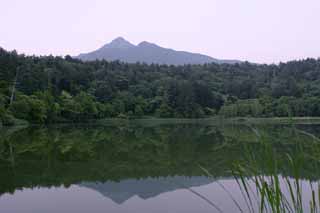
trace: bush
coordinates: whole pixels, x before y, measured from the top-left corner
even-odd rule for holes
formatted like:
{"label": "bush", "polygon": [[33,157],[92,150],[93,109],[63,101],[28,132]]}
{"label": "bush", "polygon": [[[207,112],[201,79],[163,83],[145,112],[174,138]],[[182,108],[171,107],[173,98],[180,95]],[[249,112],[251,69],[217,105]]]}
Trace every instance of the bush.
{"label": "bush", "polygon": [[138,105],[135,106],[135,111],[134,109],[135,113],[134,111],[135,116],[136,116],[140,117],[144,115],[144,113],[142,107]]}
{"label": "bush", "polygon": [[40,100],[35,96],[33,96],[19,95],[10,107],[11,112],[13,113],[14,117],[21,119],[38,123],[42,123],[46,121],[47,115],[47,110],[46,105],[44,101]]}
{"label": "bush", "polygon": [[2,124],[5,126],[11,126],[15,124],[15,120],[14,116],[13,116],[10,114],[4,114],[1,118]]}
{"label": "bush", "polygon": [[263,111],[263,107],[257,99],[253,99],[249,100],[239,100],[233,104],[225,105],[222,107],[219,113],[219,114],[224,116],[227,117],[259,117],[261,116]]}
{"label": "bush", "polygon": [[31,110],[30,105],[28,100],[28,96],[24,95],[18,95],[16,99],[12,104],[10,107],[10,111],[13,113],[14,117],[21,119],[29,120],[29,118],[28,117]]}
{"label": "bush", "polygon": [[120,113],[117,117],[117,118],[122,119],[128,119],[128,116],[122,113]]}
{"label": "bush", "polygon": [[172,117],[173,113],[173,111],[171,107],[166,104],[161,104],[160,108],[156,110],[158,111],[156,112],[159,117],[163,118],[167,118]]}

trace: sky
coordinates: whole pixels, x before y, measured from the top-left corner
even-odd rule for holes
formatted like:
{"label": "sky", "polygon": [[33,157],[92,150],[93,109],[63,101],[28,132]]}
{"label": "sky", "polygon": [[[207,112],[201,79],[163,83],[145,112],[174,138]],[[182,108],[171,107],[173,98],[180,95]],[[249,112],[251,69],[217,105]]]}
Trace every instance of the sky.
{"label": "sky", "polygon": [[260,63],[275,63],[311,57],[316,58],[320,57],[320,0],[0,0],[0,47],[29,55],[75,55],[92,51],[120,36],[135,44],[147,41],[169,48],[205,54],[222,59],[237,59]]}

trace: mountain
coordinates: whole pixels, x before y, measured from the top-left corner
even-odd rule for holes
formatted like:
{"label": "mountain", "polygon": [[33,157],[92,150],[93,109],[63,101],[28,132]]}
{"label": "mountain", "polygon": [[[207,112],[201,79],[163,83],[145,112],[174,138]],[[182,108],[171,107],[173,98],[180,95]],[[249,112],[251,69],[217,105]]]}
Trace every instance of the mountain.
{"label": "mountain", "polygon": [[104,59],[110,61],[115,60],[119,60],[125,62],[131,63],[140,62],[150,64],[154,63],[159,64],[178,65],[189,64],[222,63],[237,63],[241,61],[233,60],[221,60],[213,58],[212,57],[200,54],[187,52],[183,51],[176,51],[172,49],[163,48],[155,44],[144,41],[137,45],[132,44],[121,37],[120,37],[113,40],[112,42],[105,45],[99,49],[89,53],[80,54],[77,58],[85,61],[100,60]]}

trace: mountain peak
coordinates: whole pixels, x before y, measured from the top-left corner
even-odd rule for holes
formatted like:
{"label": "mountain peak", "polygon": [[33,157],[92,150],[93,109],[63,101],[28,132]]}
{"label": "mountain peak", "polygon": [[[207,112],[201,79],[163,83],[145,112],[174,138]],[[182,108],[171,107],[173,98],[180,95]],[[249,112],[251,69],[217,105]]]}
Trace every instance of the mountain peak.
{"label": "mountain peak", "polygon": [[103,48],[130,48],[135,46],[129,42],[122,37],[119,37],[113,40],[109,43],[104,46]]}
{"label": "mountain peak", "polygon": [[77,58],[87,61],[96,60],[110,60],[108,61],[118,60],[129,63],[143,62],[149,64],[160,64],[175,65],[194,64],[217,63],[237,63],[240,61],[228,60],[221,60],[213,58],[212,57],[196,53],[187,52],[183,51],[178,51],[168,48],[164,48],[156,44],[145,41],[142,42],[137,45],[135,45],[126,40],[122,37],[118,37],[109,43],[105,45],[101,48],[92,52],[80,54]]}
{"label": "mountain peak", "polygon": [[158,45],[145,41],[144,41],[140,43],[139,42],[138,47],[160,47]]}
{"label": "mountain peak", "polygon": [[113,39],[111,43],[116,42],[129,42],[122,37],[118,37],[114,39]]}

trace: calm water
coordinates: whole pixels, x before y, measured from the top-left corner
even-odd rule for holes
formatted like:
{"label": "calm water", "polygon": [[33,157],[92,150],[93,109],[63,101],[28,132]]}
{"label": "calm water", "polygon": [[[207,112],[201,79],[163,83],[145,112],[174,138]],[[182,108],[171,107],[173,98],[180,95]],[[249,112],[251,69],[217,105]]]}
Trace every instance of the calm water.
{"label": "calm water", "polygon": [[[236,162],[245,162],[248,151],[253,152],[261,147],[258,136],[271,143],[277,155],[281,185],[286,193],[284,181],[281,177],[293,177],[292,172],[283,160],[288,152],[292,156],[301,156],[301,152],[306,159],[302,161],[299,176],[303,190],[305,210],[308,210],[308,205],[311,198],[310,183],[316,183],[320,176],[320,170],[316,170],[320,157],[317,147],[320,127],[311,125],[291,126],[245,126],[237,125],[221,126],[188,124],[162,125],[125,124],[113,126],[57,126],[46,128],[9,129],[0,131],[0,213],[29,213],[57,212],[61,213],[100,212],[160,213],[165,212],[218,212],[217,207],[224,212],[240,212],[232,200],[230,194],[236,199],[243,209],[247,208],[239,187],[231,171]],[[264,170],[264,159],[258,155],[257,164],[266,177],[269,171]],[[210,171],[210,178],[201,167]]]}

